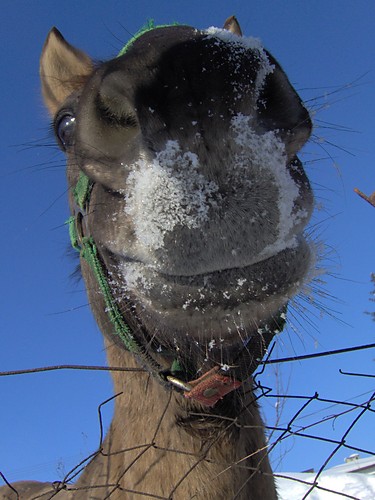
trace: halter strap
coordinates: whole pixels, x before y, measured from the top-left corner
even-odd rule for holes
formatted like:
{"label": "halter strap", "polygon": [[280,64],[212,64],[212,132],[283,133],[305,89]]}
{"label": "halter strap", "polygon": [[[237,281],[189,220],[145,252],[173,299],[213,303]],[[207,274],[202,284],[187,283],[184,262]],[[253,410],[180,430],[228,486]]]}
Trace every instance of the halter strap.
{"label": "halter strap", "polygon": [[153,19],[149,19],[144,26],[137,31],[133,36],[124,46],[120,51],[117,57],[119,57],[125,54],[134,43],[140,37],[147,32],[155,29],[164,28],[172,26],[177,26],[180,24],[176,22],[171,24],[161,25],[155,25],[154,21]]}
{"label": "halter strap", "polygon": [[[149,355],[146,350],[135,337],[125,320],[112,293],[107,279],[107,275],[96,245],[92,237],[88,235],[89,231],[85,223],[87,217],[91,192],[94,184],[81,170],[77,183],[73,189],[73,196],[75,203],[73,211],[74,213],[67,221],[71,244],[74,249],[80,253],[80,257],[86,261],[94,275],[102,295],[105,305],[105,310],[109,320],[114,328],[114,334],[118,336],[127,350],[136,356],[139,360],[141,365],[158,378],[165,384],[165,379],[160,375],[163,371],[161,366],[153,359]],[[177,364],[174,369],[178,369]]]}

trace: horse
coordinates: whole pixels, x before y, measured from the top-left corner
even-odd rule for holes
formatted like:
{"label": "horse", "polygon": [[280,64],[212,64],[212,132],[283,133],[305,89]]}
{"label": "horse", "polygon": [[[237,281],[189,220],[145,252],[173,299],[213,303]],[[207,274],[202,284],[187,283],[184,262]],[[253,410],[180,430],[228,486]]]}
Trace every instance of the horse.
{"label": "horse", "polygon": [[127,43],[118,56],[106,62],[94,63],[87,54],[69,44],[55,27],[50,31],[42,51],[40,70],[43,97],[52,119],[57,143],[66,155],[71,216],[68,224],[72,246],[77,250],[90,306],[103,335],[116,396],[113,420],[104,440],[75,483],[20,482],[0,488],[0,498],[123,499],[127,498],[275,500],[277,493],[267,451],[267,440],[252,379],[275,335],[284,329],[289,301],[309,282],[314,265],[314,252],[305,230],[313,209],[313,193],[298,154],[311,135],[311,117],[278,62],[256,39],[243,36],[236,17],[227,18],[222,29],[199,30],[185,25],[155,26],[150,23]]}

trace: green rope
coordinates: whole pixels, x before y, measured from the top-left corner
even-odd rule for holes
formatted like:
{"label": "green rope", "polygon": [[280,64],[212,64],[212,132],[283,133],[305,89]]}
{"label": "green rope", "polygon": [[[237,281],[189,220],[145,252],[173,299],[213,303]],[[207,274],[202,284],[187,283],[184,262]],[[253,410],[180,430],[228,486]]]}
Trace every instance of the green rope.
{"label": "green rope", "polygon": [[[79,252],[81,256],[87,263],[91,269],[102,294],[105,305],[105,310],[114,328],[114,332],[122,341],[126,349],[134,354],[138,355],[144,360],[145,354],[142,348],[134,338],[129,327],[125,322],[117,304],[112,294],[102,265],[100,261],[97,249],[92,237],[86,237],[80,238],[77,229],[77,218],[79,214],[70,216],[66,223],[68,226],[70,239],[72,247]],[[85,211],[89,202],[91,190],[93,184],[88,177],[81,171],[76,185],[73,190],[73,196],[76,203],[81,210]]]}
{"label": "green rope", "polygon": [[85,209],[85,203],[88,201],[92,185],[90,180],[87,175],[81,171],[76,185],[73,190],[73,195],[75,200],[77,204],[81,209]]}
{"label": "green rope", "polygon": [[[109,319],[113,326],[116,334],[120,337],[127,350],[135,354],[142,355],[142,349],[134,339],[130,329],[124,320],[109,287],[104,270],[99,258],[96,245],[91,237],[84,237],[80,240],[77,229],[77,215],[72,215],[66,222],[68,226],[71,244],[74,249],[80,252],[81,257],[86,261],[94,274],[97,283],[102,293],[105,305],[105,309]],[[81,171],[76,185],[73,190],[73,196],[76,203],[82,210],[85,210],[89,201],[91,190],[93,185],[88,176]]]}
{"label": "green rope", "polygon": [[116,334],[120,337],[124,344],[126,349],[136,354],[141,354],[141,348],[134,339],[129,327],[124,321],[118,306],[112,294],[100,261],[98,255],[97,248],[92,238],[93,237],[84,237],[82,241],[81,255],[86,261],[94,273],[96,280],[102,293],[105,304],[105,310],[111,323],[114,326]]}
{"label": "green rope", "polygon": [[144,34],[149,31],[156,29],[179,25],[179,23],[175,22],[171,24],[159,25],[155,25],[154,21],[155,20],[151,19],[147,21],[147,22],[125,45],[120,51],[117,57],[119,57],[125,54],[138,38],[139,38]]}
{"label": "green rope", "polygon": [[179,359],[174,359],[171,366],[170,370],[172,374],[176,374],[184,371],[183,370],[181,363]]}
{"label": "green rope", "polygon": [[78,238],[76,224],[76,216],[70,216],[66,223],[68,226],[69,234],[71,245],[76,251],[80,252],[81,248]]}

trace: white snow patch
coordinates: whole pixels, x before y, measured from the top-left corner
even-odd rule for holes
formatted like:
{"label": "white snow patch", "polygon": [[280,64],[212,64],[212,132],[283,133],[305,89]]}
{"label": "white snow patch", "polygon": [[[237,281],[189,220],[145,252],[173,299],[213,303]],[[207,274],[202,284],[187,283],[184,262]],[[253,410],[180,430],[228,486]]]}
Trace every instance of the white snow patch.
{"label": "white snow patch", "polygon": [[[322,473],[317,479],[318,486],[325,489],[314,487],[306,498],[309,500],[337,500],[344,497],[340,493],[362,500],[373,500],[375,497],[375,476],[362,473],[332,473],[327,471]],[[299,473],[287,473],[286,475],[294,479],[276,477],[276,480],[279,500],[301,500],[314,483],[315,479],[315,474]],[[309,482],[311,484],[304,484],[298,480]]]}
{"label": "white snow patch", "polygon": [[212,37],[217,38],[227,43],[231,43],[240,46],[244,47],[246,50],[251,49],[263,50],[263,48],[260,39],[253,37],[240,36],[233,33],[227,30],[220,28],[214,27],[212,26],[203,31],[209,36]]}
{"label": "white snow patch", "polygon": [[238,51],[244,52],[248,50],[251,50],[257,54],[259,61],[259,67],[257,70],[257,74],[255,84],[255,90],[257,96],[264,85],[264,83],[266,76],[274,71],[275,66],[270,63],[268,56],[263,47],[261,42],[258,38],[241,36],[232,33],[227,30],[221,29],[215,27],[211,27],[204,31],[206,32],[208,38],[214,38],[233,46]]}
{"label": "white snow patch", "polygon": [[187,227],[191,229],[200,227],[208,218],[208,210],[214,203],[212,196],[219,188],[213,181],[208,181],[198,170],[200,161],[195,153],[182,151],[177,141],[168,141],[164,150],[159,152],[152,161],[140,159],[133,165],[127,181],[128,187],[127,191],[125,212],[132,217],[136,236],[139,242],[145,246],[154,249],[163,247],[165,233],[172,231],[178,225]]}
{"label": "white snow patch", "polygon": [[137,290],[141,286],[144,290],[148,290],[152,289],[154,285],[152,280],[146,278],[144,272],[143,266],[141,263],[133,262],[125,262],[119,264],[119,269],[121,273],[124,278],[124,283],[123,288],[128,291],[129,290]]}
{"label": "white snow patch", "polygon": [[216,346],[216,342],[215,339],[213,339],[209,342],[208,346],[209,350],[211,350]]}
{"label": "white snow patch", "polygon": [[296,242],[294,236],[290,237],[293,228],[306,214],[304,210],[292,213],[295,209],[295,202],[299,195],[299,191],[298,187],[293,180],[287,168],[287,158],[285,152],[285,146],[281,139],[277,136],[277,131],[269,131],[262,134],[256,133],[252,126],[252,118],[240,113],[232,119],[231,127],[235,135],[234,139],[239,148],[239,153],[236,159],[237,166],[247,165],[248,159],[251,158],[252,165],[259,169],[261,175],[261,171],[268,171],[278,189],[278,199],[274,200],[277,205],[279,215],[278,228],[278,236],[275,242],[264,249],[261,256],[266,258],[288,248],[295,246]]}

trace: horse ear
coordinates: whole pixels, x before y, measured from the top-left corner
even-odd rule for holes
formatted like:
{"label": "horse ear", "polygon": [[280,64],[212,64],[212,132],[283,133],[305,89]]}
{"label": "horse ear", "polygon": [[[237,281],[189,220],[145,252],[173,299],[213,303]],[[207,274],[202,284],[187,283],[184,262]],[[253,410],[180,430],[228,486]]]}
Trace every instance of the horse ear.
{"label": "horse ear", "polygon": [[40,75],[42,87],[42,92],[45,103],[51,115],[54,115],[66,98],[74,91],[81,88],[93,70],[93,64],[89,56],[82,51],[70,45],[56,28],[52,28],[48,35],[43,48],[40,63]]}
{"label": "horse ear", "polygon": [[238,21],[235,16],[229,16],[224,23],[223,29],[227,30],[236,35],[241,36],[242,36],[242,32],[239,24]]}

